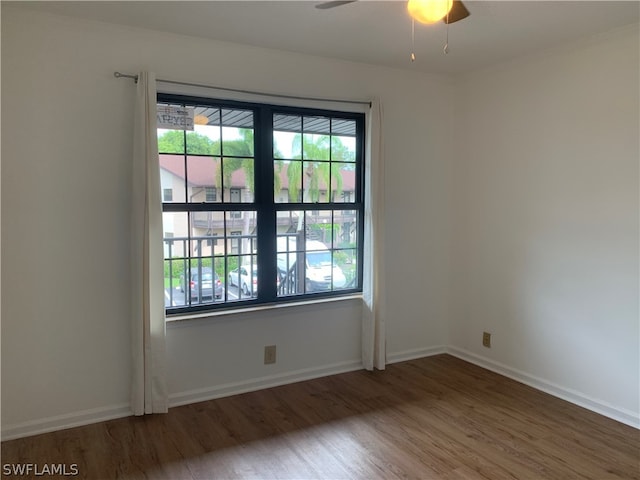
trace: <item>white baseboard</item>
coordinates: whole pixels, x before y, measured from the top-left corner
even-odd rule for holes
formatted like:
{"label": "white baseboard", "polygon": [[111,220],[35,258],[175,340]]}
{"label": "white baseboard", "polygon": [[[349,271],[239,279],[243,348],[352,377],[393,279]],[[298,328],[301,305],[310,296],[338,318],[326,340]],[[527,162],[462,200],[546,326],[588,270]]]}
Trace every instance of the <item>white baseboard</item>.
{"label": "white baseboard", "polygon": [[449,346],[446,350],[450,354],[458,358],[517,381],[554,396],[635,428],[640,429],[640,417],[634,412],[614,406],[603,401],[592,398],[580,392],[563,387],[535,376],[457,347]]}
{"label": "white baseboard", "polygon": [[[316,368],[304,369],[245,381],[226,384],[214,387],[171,394],[169,400],[169,406],[173,407],[277,386],[362,369],[362,363],[359,361],[343,362]],[[3,425],[0,436],[2,441],[41,434],[134,415],[129,404],[123,404],[110,407],[98,408],[9,425]]]}
{"label": "white baseboard", "polygon": [[[388,354],[387,360],[389,364],[446,353],[525,384],[630,426],[640,429],[640,418],[634,412],[622,409],[566,388],[492,360],[459,348],[450,346],[437,346],[421,349],[410,350]],[[304,369],[201,389],[171,394],[169,400],[169,406],[174,407],[278,386],[363,369],[360,359],[313,368]],[[2,426],[1,437],[3,441],[86,425],[133,415],[128,403],[109,407],[98,408],[10,425]]]}
{"label": "white baseboard", "polygon": [[92,409],[35,420],[12,425],[2,426],[1,439],[3,441],[71,428],[134,415],[129,404],[122,404],[109,407],[105,407]]}
{"label": "white baseboard", "polygon": [[362,362],[358,360],[338,363],[319,367],[304,369],[252,379],[244,381],[229,383],[208,388],[198,389],[171,394],[169,398],[169,406],[172,407],[205,401],[219,398],[298,382],[363,369]]}
{"label": "white baseboard", "polygon": [[388,364],[396,363],[431,356],[439,354],[447,353],[447,346],[435,346],[431,347],[418,349],[406,350],[406,351],[387,354],[387,358],[386,360]]}
{"label": "white baseboard", "polygon": [[[171,394],[169,400],[169,408],[258,390],[346,372],[363,369],[361,360],[347,362],[342,362],[321,367],[305,369],[253,379],[246,381],[225,384],[214,387]],[[110,407],[97,408],[10,425],[3,425],[0,436],[2,441],[41,434],[125,417],[133,415],[129,403]]]}

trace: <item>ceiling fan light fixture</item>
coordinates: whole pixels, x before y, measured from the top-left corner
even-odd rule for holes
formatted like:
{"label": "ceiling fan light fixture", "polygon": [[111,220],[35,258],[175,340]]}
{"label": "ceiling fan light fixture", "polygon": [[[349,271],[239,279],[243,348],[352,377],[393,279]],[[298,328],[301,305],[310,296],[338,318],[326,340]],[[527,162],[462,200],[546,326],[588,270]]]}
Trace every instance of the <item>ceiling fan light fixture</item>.
{"label": "ceiling fan light fixture", "polygon": [[444,18],[451,9],[453,5],[453,0],[408,0],[407,9],[412,18],[422,23],[427,24],[435,23]]}

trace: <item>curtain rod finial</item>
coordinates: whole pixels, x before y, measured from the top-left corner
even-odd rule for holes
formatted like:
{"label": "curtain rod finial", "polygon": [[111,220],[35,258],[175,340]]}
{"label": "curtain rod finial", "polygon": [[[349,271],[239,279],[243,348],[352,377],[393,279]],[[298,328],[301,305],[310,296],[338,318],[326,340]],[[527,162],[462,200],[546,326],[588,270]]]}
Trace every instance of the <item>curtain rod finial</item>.
{"label": "curtain rod finial", "polygon": [[123,74],[123,73],[116,71],[113,74],[115,78],[130,78],[134,80],[137,84],[138,79],[138,75]]}

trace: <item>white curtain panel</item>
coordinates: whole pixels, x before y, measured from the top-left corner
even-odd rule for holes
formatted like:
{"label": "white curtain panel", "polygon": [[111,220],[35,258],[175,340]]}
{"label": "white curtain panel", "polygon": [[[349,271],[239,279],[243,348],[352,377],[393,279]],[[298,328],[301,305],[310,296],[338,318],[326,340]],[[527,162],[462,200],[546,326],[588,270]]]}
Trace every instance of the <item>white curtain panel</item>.
{"label": "white curtain panel", "polygon": [[367,147],[365,161],[365,207],[363,281],[362,348],[362,360],[364,368],[368,370],[385,369],[386,359],[385,318],[384,307],[384,209],[384,154],[382,132],[382,108],[379,99],[373,99],[367,118]]}
{"label": "white curtain panel", "polygon": [[138,77],[134,121],[133,177],[132,194],[132,339],[133,358],[132,407],[134,415],[167,412],[168,408],[165,367],[165,322],[162,211],[160,177],[157,147],[156,114],[156,84],[155,73],[141,72]]}

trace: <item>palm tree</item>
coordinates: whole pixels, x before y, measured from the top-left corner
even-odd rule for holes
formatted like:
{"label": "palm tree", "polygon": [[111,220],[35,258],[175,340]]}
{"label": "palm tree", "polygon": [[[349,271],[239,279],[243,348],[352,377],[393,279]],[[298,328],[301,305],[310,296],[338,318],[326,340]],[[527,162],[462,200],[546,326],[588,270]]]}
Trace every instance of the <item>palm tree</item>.
{"label": "palm tree", "polygon": [[[234,172],[238,170],[244,170],[247,183],[246,187],[249,191],[253,191],[254,187],[254,162],[252,158],[237,158],[240,157],[252,157],[254,149],[253,129],[238,129],[242,139],[224,141],[222,145],[222,150],[216,145],[223,155],[222,159],[223,165],[216,171],[216,187],[220,190],[221,184],[226,188],[231,188],[231,179]],[[221,144],[220,139],[214,143]]]}
{"label": "palm tree", "polygon": [[[337,196],[341,195],[343,187],[343,180],[341,170],[342,164],[328,160],[348,160],[348,150],[337,137],[331,137],[324,135],[308,135],[296,134],[293,139],[292,152],[299,152],[294,155],[292,161],[287,162],[288,194],[289,202],[300,202],[300,189],[303,188],[302,202],[307,203],[319,202],[322,182],[326,190],[326,201],[330,202],[333,195]],[[304,212],[299,210],[296,230],[299,235],[303,235],[304,217]],[[276,176],[279,177],[283,167],[284,161],[277,161]],[[303,174],[306,178],[303,185]]]}
{"label": "palm tree", "polygon": [[[254,191],[254,176],[255,168],[253,156],[254,154],[254,129],[239,128],[238,131],[242,138],[235,140],[226,140],[223,142],[216,140],[218,149],[222,154],[221,164],[216,173],[215,183],[218,190],[222,188],[226,189],[230,189],[232,185],[232,177],[234,173],[239,170],[243,170],[245,174],[246,188],[245,196],[249,192]],[[250,227],[250,215],[243,214],[242,241],[242,253],[250,253],[249,242],[248,238]]]}
{"label": "palm tree", "polygon": [[[308,182],[304,190],[302,202],[320,202],[320,182],[324,182],[327,192],[327,201],[331,201],[334,183],[335,185],[335,195],[338,196],[342,193],[343,181],[340,169],[340,164],[329,162],[330,156],[330,136],[305,135],[298,134],[294,136],[292,152],[302,152],[302,159],[300,154],[294,155],[294,160],[305,160],[289,162],[287,173],[289,184],[289,201],[294,202],[299,201],[299,194],[302,183],[303,168]],[[340,139],[334,138],[332,142],[334,146]]]}

